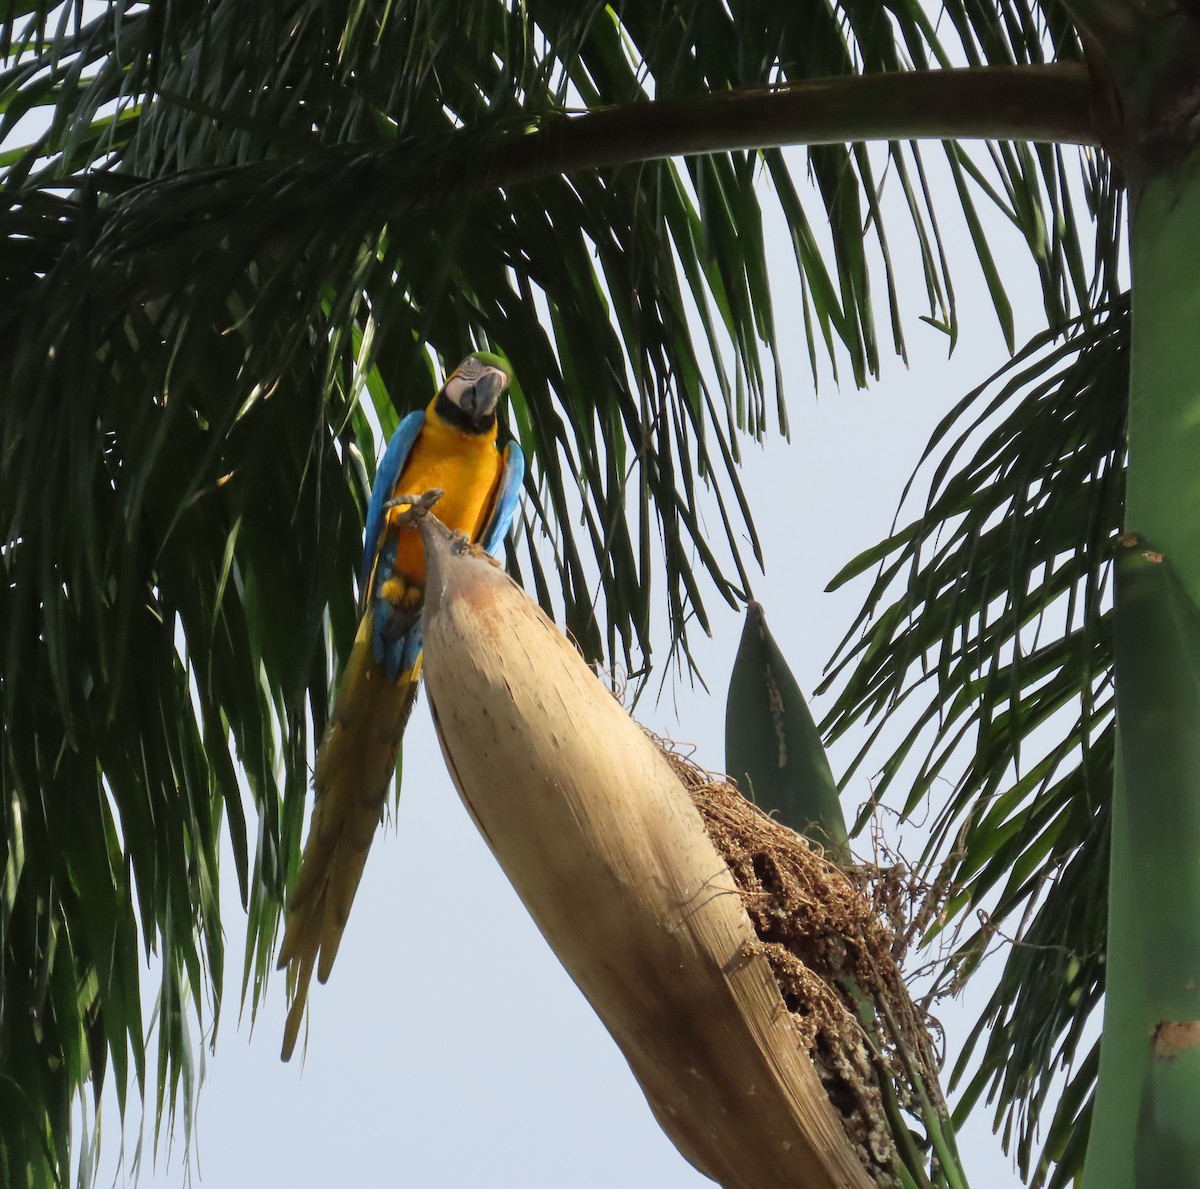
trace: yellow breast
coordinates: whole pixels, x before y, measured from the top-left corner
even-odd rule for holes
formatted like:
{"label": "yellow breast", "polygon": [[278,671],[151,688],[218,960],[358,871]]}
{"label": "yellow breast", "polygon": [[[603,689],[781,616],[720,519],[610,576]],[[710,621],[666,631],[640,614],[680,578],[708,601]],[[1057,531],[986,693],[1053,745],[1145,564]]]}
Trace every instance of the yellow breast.
{"label": "yellow breast", "polygon": [[[502,458],[495,445],[496,431],[479,435],[465,432],[443,422],[430,408],[426,422],[393,491],[393,498],[400,494],[416,495],[438,487],[445,493],[433,508],[433,514],[450,529],[462,532],[475,541],[482,532],[491,511],[503,467]],[[411,527],[397,528],[394,520],[404,509],[399,507],[390,512],[385,533],[400,533],[394,573],[424,585],[425,561],[419,533]]]}

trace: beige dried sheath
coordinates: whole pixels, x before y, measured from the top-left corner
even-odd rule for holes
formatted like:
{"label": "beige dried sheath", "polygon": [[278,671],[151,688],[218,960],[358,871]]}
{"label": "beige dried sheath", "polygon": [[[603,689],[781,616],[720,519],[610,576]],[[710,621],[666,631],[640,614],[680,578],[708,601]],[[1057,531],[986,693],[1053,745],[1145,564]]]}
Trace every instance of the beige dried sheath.
{"label": "beige dried sheath", "polygon": [[872,1184],[852,1152],[795,1031],[724,860],[715,851],[688,794],[657,748],[607,691],[552,622],[499,568],[456,543],[430,516],[423,519],[429,569],[424,628],[426,685],[442,748],[457,788],[498,860],[551,946],[618,1042],[663,1128],[693,1165],[726,1187],[852,1187]]}

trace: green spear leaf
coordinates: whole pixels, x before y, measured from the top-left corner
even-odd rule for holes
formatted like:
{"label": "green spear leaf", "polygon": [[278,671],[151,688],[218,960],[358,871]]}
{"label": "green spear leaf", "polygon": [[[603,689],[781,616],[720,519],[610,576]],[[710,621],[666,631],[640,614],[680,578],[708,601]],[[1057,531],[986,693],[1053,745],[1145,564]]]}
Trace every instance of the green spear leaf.
{"label": "green spear leaf", "polygon": [[726,719],[726,770],[741,790],[763,810],[824,847],[831,860],[843,864],[850,862],[848,834],[833,775],[815,723],[800,689],[767,625],[761,605],[751,600],[747,606],[746,620],[730,682]]}

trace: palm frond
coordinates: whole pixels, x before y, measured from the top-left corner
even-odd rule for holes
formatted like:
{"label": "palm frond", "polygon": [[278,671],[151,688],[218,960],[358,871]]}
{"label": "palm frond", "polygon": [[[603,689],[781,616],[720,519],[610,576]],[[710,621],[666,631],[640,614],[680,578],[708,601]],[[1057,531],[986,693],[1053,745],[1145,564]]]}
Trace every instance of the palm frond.
{"label": "palm frond", "polygon": [[[1034,1184],[1066,1185],[1080,1164],[1096,1070],[1094,1056],[1074,1066],[1081,1031],[1102,996],[1113,753],[1111,546],[1123,506],[1129,331],[1128,302],[1124,300],[1073,326],[1061,342],[1051,332],[1037,336],[988,383],[966,396],[939,425],[924,457],[933,471],[925,514],[843,569],[833,586],[875,570],[866,604],[824,685],[842,684],[825,727],[833,737],[902,709],[913,725],[879,770],[873,805],[903,781],[902,812],[911,816],[928,803],[937,807],[924,860],[952,890],[938,926],[958,936],[945,968],[945,988],[959,987],[999,937],[1016,934],[1001,980],[953,1075],[960,1080],[977,1063],[964,1094],[963,1111],[988,1088],[1024,1175],[1035,1169]],[[1035,1168],[1035,1134],[1059,1065],[1073,1069]],[[955,766],[966,768],[949,797],[932,794]],[[978,927],[963,939],[966,912],[981,913]],[[851,774],[873,755],[869,743],[853,762]]]}

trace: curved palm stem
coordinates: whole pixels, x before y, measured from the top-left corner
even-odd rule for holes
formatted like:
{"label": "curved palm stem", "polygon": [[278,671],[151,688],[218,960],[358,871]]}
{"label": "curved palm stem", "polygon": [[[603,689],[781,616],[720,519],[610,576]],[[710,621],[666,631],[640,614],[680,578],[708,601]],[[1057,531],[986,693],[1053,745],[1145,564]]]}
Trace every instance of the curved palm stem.
{"label": "curved palm stem", "polygon": [[1099,145],[1092,117],[1091,85],[1086,67],[1076,63],[927,70],[821,78],[777,87],[735,89],[725,93],[631,104],[548,121],[538,126],[535,137],[521,143],[488,181],[514,182],[561,173],[666,157],[769,148],[894,139],[988,139]]}

